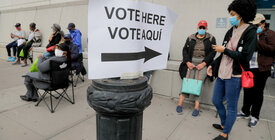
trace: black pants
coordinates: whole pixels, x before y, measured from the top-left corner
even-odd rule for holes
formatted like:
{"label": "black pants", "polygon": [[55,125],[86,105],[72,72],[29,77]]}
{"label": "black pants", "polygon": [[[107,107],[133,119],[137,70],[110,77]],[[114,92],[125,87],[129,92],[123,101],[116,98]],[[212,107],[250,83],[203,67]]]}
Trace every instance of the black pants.
{"label": "black pants", "polygon": [[7,52],[9,57],[11,57],[11,48],[13,48],[13,55],[15,58],[16,54],[17,42],[18,41],[14,41],[10,43],[6,46]]}
{"label": "black pants", "polygon": [[24,57],[26,59],[27,59],[29,51],[29,50],[31,47],[33,43],[33,41],[31,41],[25,45],[23,45],[23,44],[17,47],[17,56],[18,58],[22,49],[23,49]]}
{"label": "black pants", "polygon": [[80,53],[79,56],[79,58],[82,64],[82,68],[81,73],[83,76],[87,74],[87,72],[84,66],[83,61],[83,53]]}
{"label": "black pants", "polygon": [[254,75],[254,88],[244,89],[244,94],[243,103],[242,112],[247,115],[250,115],[258,119],[259,119],[259,117],[261,109],[263,102],[264,97],[263,97],[265,85],[266,85],[266,82],[271,73],[271,71],[260,72],[259,69],[251,69],[251,70]]}

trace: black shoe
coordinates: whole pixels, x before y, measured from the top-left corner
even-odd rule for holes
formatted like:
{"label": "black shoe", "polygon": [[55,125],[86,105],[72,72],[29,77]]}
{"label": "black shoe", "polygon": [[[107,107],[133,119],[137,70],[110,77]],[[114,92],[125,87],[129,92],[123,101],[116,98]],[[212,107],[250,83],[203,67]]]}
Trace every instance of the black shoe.
{"label": "black shoe", "polygon": [[32,99],[33,102],[37,102],[39,100],[37,99]]}
{"label": "black shoe", "polygon": [[31,65],[33,62],[33,58],[30,57],[29,60],[31,61]]}
{"label": "black shoe", "polygon": [[213,124],[212,126],[217,130],[219,131],[223,131],[223,129],[221,125],[217,124]]}
{"label": "black shoe", "polygon": [[212,140],[228,140],[228,135],[226,138],[220,135],[215,138]]}
{"label": "black shoe", "polygon": [[19,97],[21,98],[21,99],[25,101],[29,101],[27,102],[32,101],[32,99],[27,97],[28,96],[23,95]]}

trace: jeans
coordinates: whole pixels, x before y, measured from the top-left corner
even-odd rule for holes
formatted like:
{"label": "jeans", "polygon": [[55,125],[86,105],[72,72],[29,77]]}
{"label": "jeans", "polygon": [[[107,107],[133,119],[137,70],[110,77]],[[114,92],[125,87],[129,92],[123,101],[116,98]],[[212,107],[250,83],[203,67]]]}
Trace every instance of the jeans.
{"label": "jeans", "polygon": [[52,54],[54,53],[46,52],[42,55],[46,58],[49,58],[55,55]]}
{"label": "jeans", "polygon": [[250,115],[258,119],[259,119],[259,117],[261,109],[263,102],[263,98],[265,85],[267,80],[271,73],[271,71],[268,71],[260,72],[259,69],[251,69],[252,72],[254,76],[254,88],[244,89],[244,94],[243,103],[242,112],[248,116]]}
{"label": "jeans", "polygon": [[17,46],[17,41],[14,41],[10,43],[6,46],[7,52],[9,57],[11,57],[11,48],[13,48],[13,56],[15,57],[16,56]]}
{"label": "jeans", "polygon": [[[235,122],[237,115],[237,109],[238,101],[240,93],[241,87],[241,78],[237,78],[233,77],[230,79],[223,80],[219,78],[218,78],[215,84],[214,89],[212,100],[212,101],[215,106],[217,110],[221,121],[221,125],[224,126],[223,133],[228,134],[229,134]],[[227,113],[223,102],[225,99],[227,102]]]}

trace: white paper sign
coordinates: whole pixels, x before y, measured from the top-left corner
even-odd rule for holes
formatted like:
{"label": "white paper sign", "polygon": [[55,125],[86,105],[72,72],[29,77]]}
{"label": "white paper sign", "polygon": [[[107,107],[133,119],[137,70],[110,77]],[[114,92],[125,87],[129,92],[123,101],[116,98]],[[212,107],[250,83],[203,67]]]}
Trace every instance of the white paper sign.
{"label": "white paper sign", "polygon": [[118,77],[125,73],[131,73],[141,71],[143,72],[151,70],[163,69],[166,68],[170,43],[171,33],[173,29],[173,25],[176,20],[177,15],[166,7],[150,3],[125,0],[89,0],[88,27],[88,38],[89,42],[88,47],[88,60],[89,74],[88,72],[89,79],[96,79]]}

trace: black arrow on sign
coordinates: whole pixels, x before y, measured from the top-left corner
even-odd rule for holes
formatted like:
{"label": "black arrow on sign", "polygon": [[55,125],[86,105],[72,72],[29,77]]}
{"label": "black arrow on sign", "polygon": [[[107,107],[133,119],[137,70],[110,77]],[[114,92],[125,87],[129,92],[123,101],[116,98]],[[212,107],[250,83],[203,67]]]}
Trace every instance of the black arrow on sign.
{"label": "black arrow on sign", "polygon": [[101,56],[101,61],[103,62],[120,61],[131,61],[135,60],[144,59],[144,63],[149,60],[162,54],[160,53],[155,51],[146,47],[145,46],[145,51],[141,52],[133,53],[102,53]]}

